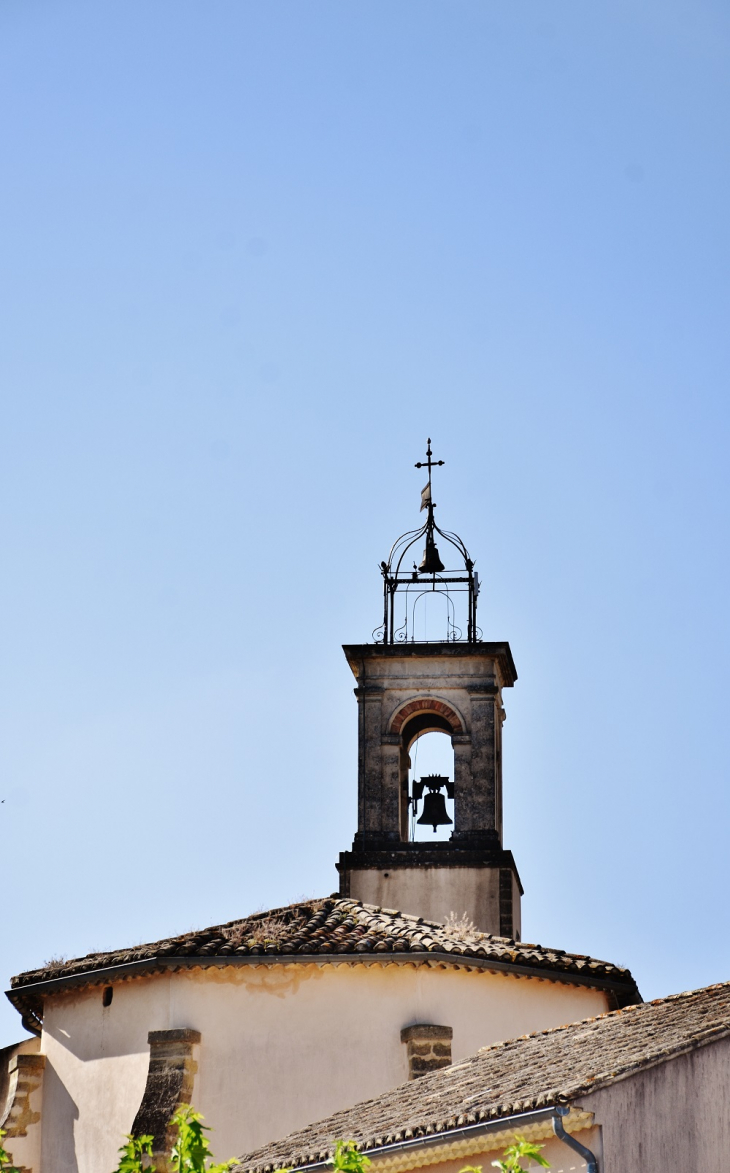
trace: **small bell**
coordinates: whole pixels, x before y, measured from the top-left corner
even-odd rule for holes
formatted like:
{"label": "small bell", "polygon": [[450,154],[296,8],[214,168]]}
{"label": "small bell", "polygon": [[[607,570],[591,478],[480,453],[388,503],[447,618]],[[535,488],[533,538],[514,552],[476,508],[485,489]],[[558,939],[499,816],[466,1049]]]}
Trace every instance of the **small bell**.
{"label": "small bell", "polygon": [[446,808],[444,795],[439,792],[428,792],[423,801],[423,813],[417,821],[419,825],[431,825],[435,834],[437,826],[452,824],[453,820],[448,815]]}
{"label": "small bell", "polygon": [[422,561],[418,569],[419,573],[435,574],[444,570],[444,566],[440,559],[437,547],[434,541],[432,532],[426,533],[426,544]]}

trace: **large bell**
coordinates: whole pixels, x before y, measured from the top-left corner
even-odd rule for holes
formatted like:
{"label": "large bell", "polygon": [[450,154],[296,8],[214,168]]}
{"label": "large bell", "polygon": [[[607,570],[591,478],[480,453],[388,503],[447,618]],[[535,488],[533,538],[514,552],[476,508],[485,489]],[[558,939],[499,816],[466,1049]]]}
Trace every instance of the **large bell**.
{"label": "large bell", "polygon": [[422,561],[418,569],[419,573],[426,573],[431,574],[440,572],[444,570],[444,566],[440,559],[437,547],[433,538],[433,534],[429,532],[426,536],[426,544]]}
{"label": "large bell", "polygon": [[452,824],[453,820],[448,815],[446,808],[444,795],[439,792],[428,792],[423,799],[423,811],[421,816],[417,821],[419,825],[431,825],[435,834],[438,825]]}

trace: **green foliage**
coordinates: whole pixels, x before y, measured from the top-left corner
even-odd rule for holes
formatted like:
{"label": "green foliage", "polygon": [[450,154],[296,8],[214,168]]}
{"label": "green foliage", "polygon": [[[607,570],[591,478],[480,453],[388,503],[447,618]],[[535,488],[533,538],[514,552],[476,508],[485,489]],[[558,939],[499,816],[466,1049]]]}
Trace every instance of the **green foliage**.
{"label": "green foliage", "polygon": [[208,1164],[213,1159],[205,1132],[210,1130],[202,1123],[203,1117],[189,1105],[182,1105],[172,1118],[171,1124],[178,1128],[177,1139],[172,1151],[172,1160],[175,1173],[226,1173],[236,1161],[232,1160],[218,1164]]}
{"label": "green foliage", "polygon": [[334,1155],[329,1162],[337,1173],[363,1173],[373,1163],[366,1155],[360,1152],[356,1142],[352,1140],[346,1141],[341,1140],[337,1142]]}
{"label": "green foliage", "polygon": [[142,1157],[152,1155],[152,1145],[153,1137],[146,1135],[136,1138],[129,1134],[126,1142],[119,1150],[121,1158],[116,1173],[155,1173],[154,1167],[144,1162]]}
{"label": "green foliage", "polygon": [[550,1168],[549,1163],[541,1154],[541,1150],[544,1146],[532,1143],[517,1136],[514,1143],[505,1150],[503,1161],[492,1161],[492,1166],[498,1169],[503,1173],[524,1173],[523,1159],[532,1161],[543,1167]]}
{"label": "green foliage", "polygon": [[10,1156],[3,1146],[3,1138],[6,1134],[6,1130],[0,1129],[0,1170],[4,1173],[19,1173],[17,1167],[12,1165]]}

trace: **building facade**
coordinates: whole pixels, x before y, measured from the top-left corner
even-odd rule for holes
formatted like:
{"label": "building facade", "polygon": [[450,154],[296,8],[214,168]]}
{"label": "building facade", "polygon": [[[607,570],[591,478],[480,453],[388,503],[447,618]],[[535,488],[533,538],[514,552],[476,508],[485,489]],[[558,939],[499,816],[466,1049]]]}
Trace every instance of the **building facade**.
{"label": "building facade", "polygon": [[[513,1036],[547,1029],[641,1001],[630,971],[607,962],[521,942],[521,884],[512,855],[502,844],[502,766],[503,694],[517,679],[509,644],[484,641],[477,622],[478,574],[462,540],[435,524],[429,440],[424,525],[400,538],[383,564],[383,621],[371,644],[347,645],[344,650],[355,678],[358,716],[358,818],[354,843],[339,859],[339,893],[141,946],[95,954],[20,974],[8,994],[33,1038],[0,1055],[0,1119],[13,1159],[29,1173],[102,1173],[113,1168],[124,1134],[153,1133],[157,1168],[163,1173],[170,1151],[169,1119],[179,1104],[192,1100],[215,1131],[217,1154],[244,1153],[364,1099],[381,1095],[424,1072],[462,1062],[477,1049]],[[415,777],[414,745],[431,732],[447,738],[453,750],[452,774]],[[417,828],[450,829],[448,839],[418,839]],[[424,543],[421,565],[408,568],[411,549]],[[438,546],[453,551],[454,569],[443,565]],[[424,618],[429,607],[442,626],[430,631]]]}

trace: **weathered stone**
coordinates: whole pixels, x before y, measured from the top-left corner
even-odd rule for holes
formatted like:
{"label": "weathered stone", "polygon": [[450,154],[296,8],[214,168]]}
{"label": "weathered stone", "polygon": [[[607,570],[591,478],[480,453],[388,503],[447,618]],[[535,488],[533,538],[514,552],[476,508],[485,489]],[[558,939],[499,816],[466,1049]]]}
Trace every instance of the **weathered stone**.
{"label": "weathered stone", "polygon": [[46,1061],[45,1054],[16,1054],[11,1060],[8,1069],[10,1078],[7,1099],[0,1121],[0,1128],[4,1129],[8,1137],[26,1137],[28,1127],[40,1121],[40,1114],[31,1110],[30,1099],[32,1094],[41,1084]]}
{"label": "weathered stone", "polygon": [[193,1047],[201,1042],[200,1031],[184,1028],[170,1030],[149,1032],[150,1056],[147,1081],[142,1101],[134,1121],[132,1131],[135,1136],[147,1134],[153,1137],[154,1163],[159,1173],[168,1173],[170,1157],[176,1131],[170,1126],[170,1119],[181,1105],[192,1102],[194,1078],[197,1068],[193,1055]]}
{"label": "weathered stone", "polygon": [[436,1024],[418,1023],[401,1029],[401,1040],[406,1046],[410,1080],[451,1064],[451,1042],[453,1031],[451,1027]]}
{"label": "weathered stone", "polygon": [[[339,862],[340,894],[444,923],[451,913],[468,918],[479,930],[510,937],[519,936],[519,880],[512,855],[502,848],[502,689],[512,685],[517,677],[508,643],[472,644],[352,645],[344,649],[358,683],[359,755],[358,826],[351,852],[342,853]],[[419,736],[437,729],[451,738],[454,751],[454,827],[450,841],[432,844],[409,841],[408,751]],[[510,875],[509,900],[500,887],[502,871]]]}

